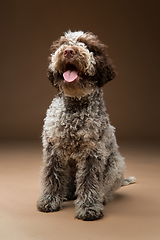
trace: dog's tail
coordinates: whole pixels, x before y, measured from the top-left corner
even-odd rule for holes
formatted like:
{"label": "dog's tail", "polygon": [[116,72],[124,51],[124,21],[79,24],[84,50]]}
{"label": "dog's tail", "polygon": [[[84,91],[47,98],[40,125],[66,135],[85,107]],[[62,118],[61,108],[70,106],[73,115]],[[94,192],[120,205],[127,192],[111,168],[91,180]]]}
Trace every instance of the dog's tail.
{"label": "dog's tail", "polygon": [[125,179],[124,179],[121,186],[126,186],[132,184],[134,184],[136,179],[135,177],[129,177]]}

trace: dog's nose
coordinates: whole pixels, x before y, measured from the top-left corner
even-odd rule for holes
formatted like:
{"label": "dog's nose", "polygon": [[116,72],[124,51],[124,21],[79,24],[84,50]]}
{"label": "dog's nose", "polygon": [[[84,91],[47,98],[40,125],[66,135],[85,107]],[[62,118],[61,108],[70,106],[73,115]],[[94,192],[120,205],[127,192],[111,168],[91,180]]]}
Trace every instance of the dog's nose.
{"label": "dog's nose", "polygon": [[74,49],[70,48],[68,48],[64,50],[64,56],[67,58],[72,58],[75,54],[75,53]]}

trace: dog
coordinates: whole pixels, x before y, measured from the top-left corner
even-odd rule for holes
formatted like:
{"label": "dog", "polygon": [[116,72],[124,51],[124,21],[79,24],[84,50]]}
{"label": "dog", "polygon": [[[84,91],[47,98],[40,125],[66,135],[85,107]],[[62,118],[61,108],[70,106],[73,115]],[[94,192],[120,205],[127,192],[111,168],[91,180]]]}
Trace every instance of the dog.
{"label": "dog", "polygon": [[54,212],[62,209],[62,202],[68,200],[75,200],[76,218],[88,221],[96,220],[103,217],[103,210],[106,203],[112,200],[116,190],[122,186],[135,182],[134,176],[124,180],[125,165],[124,158],[120,155],[115,135],[115,129],[110,123],[103,98],[103,92],[102,87],[114,78],[116,74],[114,67],[107,53],[107,47],[93,33],[80,31],[72,32],[68,31],[51,45],[51,53],[49,58],[48,77],[53,86],[58,89],[58,94],[53,100],[48,110],[44,122],[42,138],[43,140],[43,166],[41,180],[41,195],[37,203],[38,210],[44,212]]}

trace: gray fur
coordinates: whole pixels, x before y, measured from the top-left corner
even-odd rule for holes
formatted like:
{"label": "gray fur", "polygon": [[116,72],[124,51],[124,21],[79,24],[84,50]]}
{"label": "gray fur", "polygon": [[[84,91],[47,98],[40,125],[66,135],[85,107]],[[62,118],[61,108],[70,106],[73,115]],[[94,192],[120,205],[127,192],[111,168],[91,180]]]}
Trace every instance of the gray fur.
{"label": "gray fur", "polygon": [[47,112],[43,128],[43,164],[41,184],[41,196],[37,204],[38,210],[45,212],[53,212],[62,209],[62,201],[75,199],[76,218],[84,220],[95,220],[101,218],[103,215],[104,204],[113,199],[114,192],[123,185],[125,167],[125,163],[119,152],[116,141],[114,128],[110,124],[108,115],[104,104],[102,87],[94,86],[91,91],[87,92],[81,96],[68,96],[62,91],[53,100]]}

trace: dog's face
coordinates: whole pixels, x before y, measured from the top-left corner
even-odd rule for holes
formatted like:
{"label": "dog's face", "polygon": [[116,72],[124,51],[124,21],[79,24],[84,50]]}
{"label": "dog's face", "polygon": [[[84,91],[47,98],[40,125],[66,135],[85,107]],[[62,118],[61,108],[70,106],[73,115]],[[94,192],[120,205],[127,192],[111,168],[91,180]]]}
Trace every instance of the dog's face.
{"label": "dog's face", "polygon": [[107,47],[98,40],[97,36],[96,36],[89,32],[85,33],[81,31],[73,32],[69,31],[58,40],[54,42],[51,47],[51,54],[49,58],[48,77],[52,84],[65,94],[65,95],[73,97],[73,96],[80,97],[90,93],[97,87],[102,87],[106,83],[111,80],[115,77],[115,72],[106,51]]}

